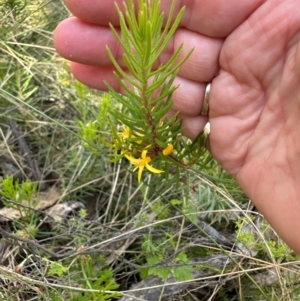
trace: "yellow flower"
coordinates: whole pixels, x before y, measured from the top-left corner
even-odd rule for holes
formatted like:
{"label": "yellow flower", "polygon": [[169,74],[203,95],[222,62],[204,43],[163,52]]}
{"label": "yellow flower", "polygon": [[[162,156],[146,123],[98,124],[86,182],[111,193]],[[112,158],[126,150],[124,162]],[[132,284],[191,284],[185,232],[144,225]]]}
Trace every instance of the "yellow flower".
{"label": "yellow flower", "polygon": [[168,144],[167,146],[163,151],[163,155],[168,156],[166,155],[170,155],[173,151],[174,148],[172,144]]}
{"label": "yellow flower", "polygon": [[121,133],[120,133],[123,138],[126,139],[129,137],[130,133],[130,131],[129,127],[123,127],[123,129]]}
{"label": "yellow flower", "polygon": [[[121,138],[122,136],[123,141],[129,138],[129,137],[134,138],[136,137],[133,134],[132,135],[130,130],[129,127],[124,126],[122,131],[120,132]],[[140,144],[144,141],[140,140],[137,140],[136,143]],[[139,136],[141,136],[140,134]]]}
{"label": "yellow flower", "polygon": [[141,180],[142,173],[144,168],[148,169],[150,172],[157,173],[157,174],[160,173],[165,172],[161,170],[155,168],[148,164],[151,162],[151,157],[147,156],[147,150],[143,150],[141,156],[142,157],[137,159],[129,155],[125,155],[125,156],[132,164],[136,166],[134,170],[138,169],[138,182],[142,181]]}

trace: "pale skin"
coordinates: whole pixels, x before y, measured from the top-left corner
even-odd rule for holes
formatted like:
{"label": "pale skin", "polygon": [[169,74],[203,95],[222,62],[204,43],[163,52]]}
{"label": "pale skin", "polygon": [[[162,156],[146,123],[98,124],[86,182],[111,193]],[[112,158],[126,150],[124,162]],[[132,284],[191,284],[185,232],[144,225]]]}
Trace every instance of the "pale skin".
{"label": "pale skin", "polygon": [[[213,155],[226,170],[235,177],[241,187],[278,233],[296,252],[300,253],[300,0],[177,0],[177,7],[186,6],[186,12],[179,28],[161,60],[167,60],[179,44],[184,43],[184,53],[194,47],[194,52],[179,72],[176,83],[181,85],[174,95],[174,111],[180,111],[185,135],[191,138],[195,138],[209,119],[211,125],[210,148]],[[113,69],[104,46],[108,45],[121,63],[121,50],[108,27],[108,22],[118,25],[118,17],[113,3],[117,2],[121,6],[123,0],[67,0],[66,4],[75,17],[63,21],[56,29],[54,38],[56,50],[64,57],[72,61],[71,70],[75,77],[88,86],[102,90],[106,89],[102,79],[108,80],[118,91],[119,88],[112,74]],[[206,82],[212,82],[209,117],[204,117],[200,115]],[[162,7],[167,15],[171,0],[162,0]]]}

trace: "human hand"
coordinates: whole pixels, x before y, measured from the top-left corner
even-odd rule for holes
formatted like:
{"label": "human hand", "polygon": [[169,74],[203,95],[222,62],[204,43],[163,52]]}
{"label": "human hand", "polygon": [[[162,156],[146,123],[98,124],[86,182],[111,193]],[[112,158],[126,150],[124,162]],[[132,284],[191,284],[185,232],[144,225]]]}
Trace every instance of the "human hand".
{"label": "human hand", "polygon": [[[207,121],[207,117],[200,115],[206,82],[212,82],[209,104],[210,108],[209,119],[211,125],[210,148],[213,155],[226,170],[234,176],[240,185],[282,238],[300,253],[300,142],[299,136],[300,126],[298,120],[300,116],[300,15],[297,1],[289,0],[256,0],[246,1],[232,0],[228,1],[216,0],[186,0],[179,3],[186,6],[186,11],[179,29],[160,60],[167,61],[179,44],[184,43],[183,57],[192,47],[195,51],[181,69],[175,83],[181,86],[174,93],[174,111],[180,111],[184,132],[188,137],[195,138]],[[118,85],[112,74],[113,68],[105,48],[107,44],[121,65],[121,50],[107,25],[109,21],[117,26],[118,18],[113,2],[121,4],[123,0],[114,1],[108,0],[97,1],[89,0],[67,0],[67,6],[76,17],[65,20],[57,28],[55,34],[55,45],[59,54],[72,61],[71,68],[75,77],[87,85],[102,90],[106,89],[103,78],[119,91]],[[162,9],[167,13],[172,0],[163,0]]]}

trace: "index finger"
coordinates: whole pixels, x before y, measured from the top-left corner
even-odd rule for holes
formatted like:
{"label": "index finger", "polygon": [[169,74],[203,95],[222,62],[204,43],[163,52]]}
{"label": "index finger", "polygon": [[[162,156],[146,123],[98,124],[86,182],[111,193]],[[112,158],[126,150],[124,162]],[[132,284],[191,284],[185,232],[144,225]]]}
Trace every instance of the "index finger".
{"label": "index finger", "polygon": [[[176,5],[174,15],[176,16],[181,8],[185,5],[186,11],[182,20],[181,26],[187,29],[213,37],[225,37],[252,14],[265,0],[226,0],[179,0],[174,4]],[[124,0],[66,0],[66,4],[69,9],[77,18],[90,23],[101,25],[106,25],[110,23],[117,26],[119,23],[119,18],[116,11],[115,3],[122,9]],[[161,8],[167,18],[171,6],[172,0],[161,0]],[[137,0],[132,0],[137,8]]]}

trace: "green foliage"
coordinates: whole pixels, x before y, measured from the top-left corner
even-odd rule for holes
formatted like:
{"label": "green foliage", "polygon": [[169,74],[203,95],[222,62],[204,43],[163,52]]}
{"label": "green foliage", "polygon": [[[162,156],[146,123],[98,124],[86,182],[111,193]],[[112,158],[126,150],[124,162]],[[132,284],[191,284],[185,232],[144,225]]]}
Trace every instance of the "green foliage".
{"label": "green foliage", "polygon": [[83,220],[87,217],[87,210],[83,208],[82,207],[79,211],[79,218]]}
{"label": "green foliage", "polygon": [[189,260],[187,256],[184,252],[180,252],[176,257],[175,259],[175,263],[180,264],[181,264],[181,266],[175,267],[172,268],[172,272],[175,278],[179,281],[184,281],[193,279],[194,277],[192,273],[193,266],[190,263],[189,265]]}
{"label": "green foliage", "polygon": [[64,301],[63,297],[59,294],[57,290],[53,289],[49,289],[48,295],[51,301]]}
{"label": "green foliage", "polygon": [[120,153],[130,161],[138,172],[138,180],[140,181],[144,167],[154,173],[163,173],[162,177],[168,178],[168,169],[170,165],[183,167],[197,162],[203,150],[196,142],[192,143],[181,136],[181,126],[176,114],[168,119],[164,118],[172,105],[172,96],[177,87],[173,86],[174,81],[178,73],[179,69],[189,56],[191,51],[183,59],[179,59],[184,45],[180,45],[166,63],[162,63],[155,69],[159,57],[167,46],[175,32],[184,14],[184,7],[180,10],[177,16],[173,18],[175,1],[173,1],[165,24],[163,23],[164,14],[160,12],[160,0],[151,1],[143,0],[138,1],[138,14],[137,14],[132,0],[128,0],[124,7],[124,15],[116,5],[120,21],[121,37],[111,24],[111,29],[124,52],[123,57],[124,64],[131,74],[126,74],[115,59],[111,50],[107,48],[109,56],[117,71],[113,74],[125,92],[125,96],[118,94],[113,87],[106,83],[110,93],[122,106],[121,110],[117,107],[112,106],[110,112],[121,124],[120,132],[113,131],[114,139],[114,146],[117,158],[121,157]]}
{"label": "green foliage", "polygon": [[255,243],[256,239],[254,231],[243,231],[243,226],[245,222],[245,220],[238,220],[236,223],[236,228],[237,226],[236,232],[237,240],[244,244],[244,245],[248,247],[252,247]]}
{"label": "green foliage", "polygon": [[[99,103],[95,107],[93,111],[90,110],[90,106],[86,106],[84,101],[81,102],[81,109],[80,106],[80,101],[77,105],[77,110],[81,110],[80,119],[77,120],[77,125],[80,137],[84,147],[88,149],[93,155],[98,156],[103,155],[103,151],[105,146],[112,146],[109,141],[111,140],[109,128],[109,122],[107,118],[109,107],[112,106],[110,96],[109,94],[103,94]],[[85,110],[89,107],[88,111]]]}
{"label": "green foliage", "polygon": [[155,255],[150,257],[148,257],[147,260],[147,264],[150,266],[152,266],[148,269],[147,274],[148,276],[153,275],[160,276],[158,277],[162,278],[165,282],[171,273],[171,267],[165,266],[160,267],[161,261],[163,260],[163,256]]}
{"label": "green foliage", "polygon": [[44,0],[29,1],[27,0],[3,0],[0,5],[1,26],[0,27],[0,102],[3,112],[10,107],[9,114],[0,114],[1,118],[14,117],[21,115],[16,110],[12,110],[11,103],[16,96],[16,106],[19,100],[25,101],[29,104],[36,103],[41,93],[50,88],[50,69],[52,74],[54,73],[51,64],[47,63],[53,55],[50,42],[51,33],[46,30],[53,30],[57,19],[65,12],[64,8],[60,6],[60,10],[57,10],[56,15],[52,14],[50,20],[49,13],[51,6],[55,7],[57,1],[51,1],[46,5]]}
{"label": "green foliage", "polygon": [[171,273],[171,267],[164,265],[160,266],[161,263],[166,256],[167,252],[167,247],[166,243],[168,240],[167,236],[164,235],[154,240],[149,232],[149,234],[143,236],[143,240],[142,247],[143,253],[146,259],[148,268],[141,269],[141,275],[144,279],[151,275],[156,275],[160,277],[165,281]]}
{"label": "green foliage", "polygon": [[171,252],[176,253],[175,246],[173,241],[168,233],[158,238],[153,239],[150,234],[144,236],[144,241],[142,245],[143,255],[145,256],[147,263],[147,268],[142,268],[140,271],[141,277],[144,279],[151,275],[155,275],[161,277],[165,282],[171,274],[179,281],[183,281],[193,279],[193,273],[192,275],[193,266],[189,262],[189,258],[185,252],[181,252],[176,255],[172,261],[166,261],[166,258]]}
{"label": "green foliage", "polygon": [[[242,220],[238,220],[236,223],[237,229],[236,234],[237,232],[237,240],[250,249],[253,249],[261,253],[262,256],[272,255],[276,260],[280,259],[281,260],[288,258],[292,255],[292,251],[286,243],[285,243],[278,237],[276,241],[272,238],[266,235],[264,241],[258,238],[258,234],[254,231],[244,231],[243,228],[244,223],[249,224],[249,221]],[[264,223],[257,229],[263,233],[266,228],[266,224]]]}
{"label": "green foliage", "polygon": [[157,219],[159,220],[162,220],[168,218],[170,215],[170,211],[169,206],[166,206],[162,200],[160,200],[156,202],[152,207],[153,213],[154,211],[157,215]]}
{"label": "green foliage", "polygon": [[[5,177],[0,185],[0,194],[3,196],[2,201],[5,206],[13,209],[17,210],[22,218],[26,223],[26,232],[34,237],[37,233],[37,229],[35,224],[34,217],[35,213],[34,210],[40,201],[36,195],[37,187],[37,183],[34,183],[28,180],[24,181],[20,184],[18,180],[14,180],[12,176]],[[22,233],[24,232],[22,229]]]}
{"label": "green foliage", "polygon": [[82,286],[87,289],[93,290],[97,290],[97,292],[83,292],[71,298],[70,301],[101,301],[110,300],[113,298],[120,297],[122,294],[113,291],[117,289],[119,286],[115,281],[113,277],[113,269],[107,269],[95,268],[94,262],[90,256],[85,258],[81,257],[80,259],[81,271],[84,277],[83,279],[79,281]]}
{"label": "green foliage", "polygon": [[189,262],[189,259],[184,252],[178,254],[172,262],[167,265],[164,264],[164,260],[165,254],[161,255],[155,255],[147,257],[147,263],[149,266],[148,270],[144,269],[142,271],[142,277],[147,279],[147,276],[154,275],[158,276],[166,281],[171,274],[179,281],[183,281],[190,280],[194,278],[192,273],[193,267]]}
{"label": "green foliage", "polygon": [[50,276],[59,276],[59,277],[67,273],[69,269],[68,267],[63,266],[63,264],[59,261],[52,261],[50,265],[50,267],[47,273]]}
{"label": "green foliage", "polygon": [[278,259],[289,258],[292,253],[292,251],[289,246],[280,239],[279,242],[276,242],[272,240],[268,240],[267,243],[268,247],[271,251],[271,252],[275,259]]}
{"label": "green foliage", "polygon": [[188,201],[183,203],[182,213],[186,216],[186,218],[194,224],[196,225],[198,221],[198,218],[197,213],[199,208],[197,207],[195,203],[188,200]]}
{"label": "green foliage", "polygon": [[[14,208],[15,205],[19,210],[19,204],[20,204],[25,200],[28,202],[29,206],[35,207],[38,204],[33,201],[37,188],[37,183],[33,183],[29,180],[25,181],[20,184],[18,180],[14,181],[13,176],[9,176],[2,180],[0,193],[7,199],[3,201],[5,205],[5,206],[13,208]],[[10,200],[14,202],[15,203],[11,203]]]}
{"label": "green foliage", "polygon": [[[66,277],[68,274],[73,273],[73,281],[76,281],[78,286],[82,287],[82,292],[78,293],[75,291],[69,301],[98,301],[111,300],[122,295],[117,292],[113,292],[120,286],[115,281],[113,275],[113,270],[110,268],[103,268],[102,264],[104,264],[102,257],[95,257],[83,255],[80,255],[72,259],[71,263],[67,265],[61,261],[51,261],[45,258],[44,259],[48,266],[47,275],[50,276],[59,278]],[[57,294],[59,299],[60,297],[57,292],[52,291],[51,296]]]}

